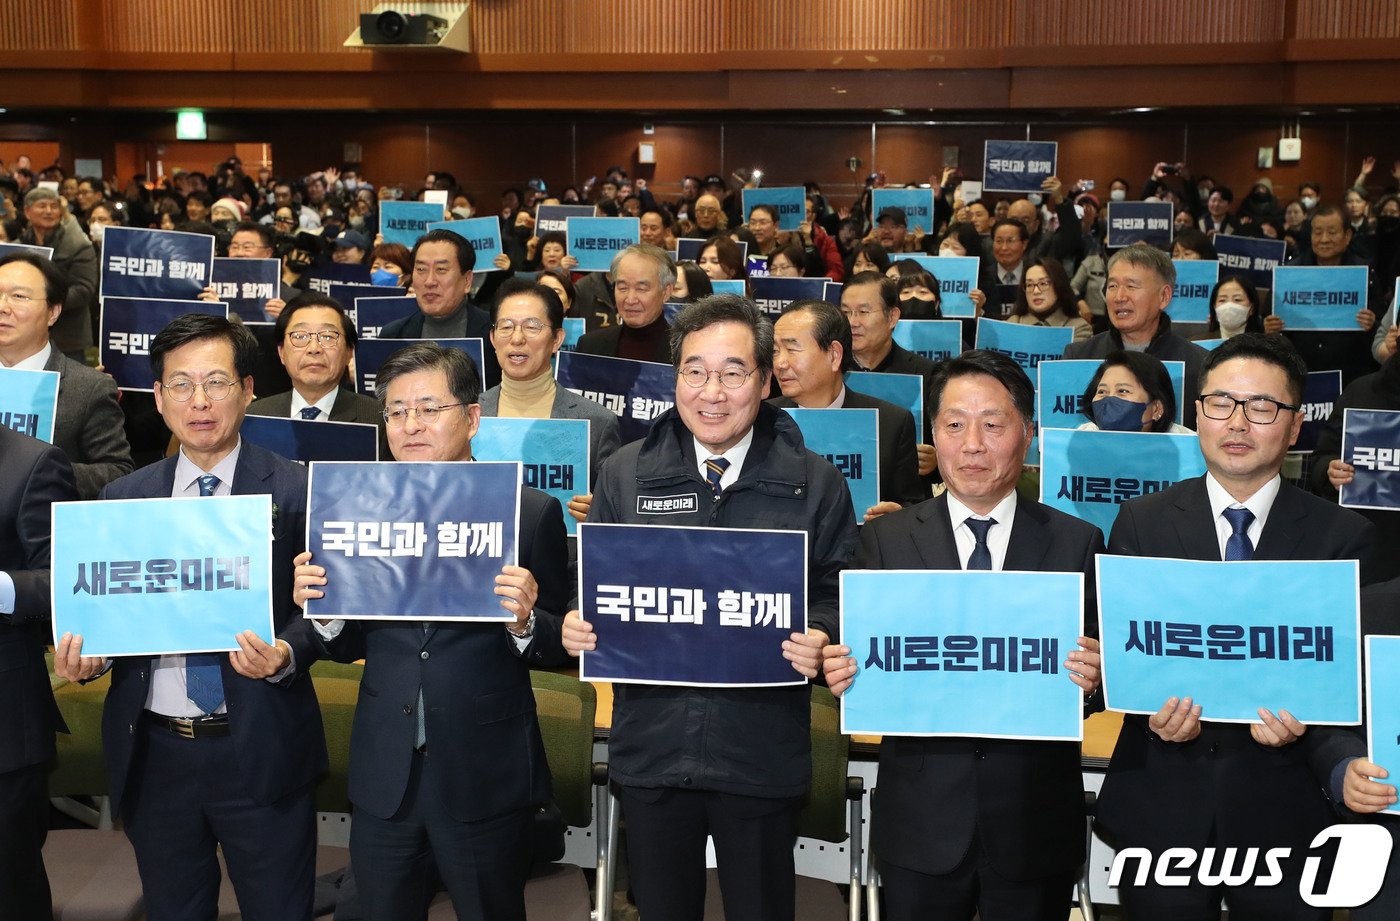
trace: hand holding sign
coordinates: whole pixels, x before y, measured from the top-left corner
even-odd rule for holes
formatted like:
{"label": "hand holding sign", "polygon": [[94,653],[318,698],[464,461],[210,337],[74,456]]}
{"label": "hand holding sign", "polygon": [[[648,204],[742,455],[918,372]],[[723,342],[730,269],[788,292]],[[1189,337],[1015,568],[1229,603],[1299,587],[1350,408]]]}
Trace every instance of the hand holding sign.
{"label": "hand holding sign", "polygon": [[[307,600],[324,598],[324,591],[316,587],[326,585],[325,568],[311,563],[312,555],[310,551],[304,551],[293,559],[295,564],[293,602],[298,608],[304,608]],[[318,619],[317,622],[324,626],[329,620]]]}
{"label": "hand holding sign", "polygon": [[103,657],[82,656],[83,640],[82,636],[64,632],[55,649],[54,666],[56,676],[72,682],[87,681],[99,675],[107,667],[107,659]]}
{"label": "hand holding sign", "polygon": [[264,641],[252,630],[237,634],[236,639],[240,648],[230,653],[230,659],[234,670],[245,677],[256,679],[266,679],[283,670],[291,661],[291,648],[285,641],[276,638],[271,646]]}
{"label": "hand holding sign", "polygon": [[1149,728],[1163,740],[1169,742],[1186,742],[1194,739],[1200,734],[1200,717],[1203,710],[1199,704],[1193,705],[1191,698],[1181,698],[1173,697],[1168,699],[1159,711],[1148,718]]}
{"label": "hand holding sign", "polygon": [[822,665],[823,650],[829,642],[829,637],[824,631],[813,628],[804,633],[793,632],[788,640],[782,643],[783,657],[789,661],[797,672],[807,678],[815,678]]}
{"label": "hand holding sign", "polygon": [[1279,748],[1297,741],[1306,731],[1306,727],[1285,710],[1280,710],[1277,718],[1269,709],[1260,707],[1258,711],[1262,722],[1250,724],[1251,735],[1255,742],[1268,747]]}
{"label": "hand holding sign", "polygon": [[570,656],[577,657],[584,651],[591,651],[596,649],[597,639],[591,624],[582,619],[581,612],[577,610],[571,610],[566,616],[561,627],[561,636],[562,644]]}
{"label": "hand holding sign", "polygon": [[826,684],[834,696],[840,697],[852,683],[857,671],[857,664],[849,646],[839,644],[823,647],[823,671]]}
{"label": "hand holding sign", "polygon": [[1393,808],[1397,802],[1396,786],[1376,782],[1389,777],[1388,770],[1363,758],[1356,758],[1347,765],[1343,785],[1343,799],[1346,806],[1354,812],[1367,814],[1380,812]]}
{"label": "hand holding sign", "polygon": [[495,594],[502,597],[501,606],[516,617],[514,628],[516,633],[523,629],[534,609],[539,593],[538,584],[528,569],[514,565],[505,565],[495,579]]}

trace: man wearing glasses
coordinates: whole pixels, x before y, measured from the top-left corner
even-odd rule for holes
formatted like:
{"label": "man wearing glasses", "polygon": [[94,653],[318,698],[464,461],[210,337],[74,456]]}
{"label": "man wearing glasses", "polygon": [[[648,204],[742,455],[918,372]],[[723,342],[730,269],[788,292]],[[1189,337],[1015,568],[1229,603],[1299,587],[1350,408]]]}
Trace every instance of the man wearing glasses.
{"label": "man wearing glasses", "polygon": [[[1302,903],[1298,895],[1304,854],[1315,835],[1331,821],[1329,805],[1307,761],[1315,739],[1288,711],[1259,710],[1259,721],[1248,726],[1202,721],[1212,703],[1183,688],[1153,716],[1126,716],[1098,802],[1097,820],[1116,848],[1142,847],[1158,855],[1168,848],[1292,848],[1293,859],[1283,861],[1284,880],[1276,886],[1121,886],[1118,891],[1128,919],[1218,919],[1222,895],[1232,916],[1307,919],[1331,917]],[[1362,585],[1373,579],[1368,559],[1375,546],[1375,527],[1358,514],[1304,492],[1280,478],[1280,465],[1303,424],[1300,406],[1308,372],[1302,358],[1282,336],[1245,333],[1229,340],[1205,357],[1197,403],[1200,445],[1208,473],[1122,505],[1107,546],[1112,554],[1205,560],[1361,560]]]}
{"label": "man wearing glasses", "polygon": [[[257,343],[246,329],[221,317],[190,313],[174,320],[150,342],[155,405],[181,446],[177,455],[118,479],[102,490],[101,499],[121,499],[271,494],[272,600],[277,636],[271,646],[251,631],[237,635],[239,650],[231,653],[123,657],[113,660],[102,731],[112,811],[121,818],[136,853],[149,921],[214,917],[221,879],[217,853],[222,852],[244,919],[307,919],[312,918],[316,837],[314,781],[328,767],[320,713],[307,669],[318,656],[311,628],[291,603],[293,559],[305,546],[306,468],[240,440],[239,431],[249,402]],[[55,672],[65,679],[85,682],[110,667],[104,658],[82,657],[82,636],[63,634],[56,647]]]}
{"label": "man wearing glasses", "polygon": [[378,402],[369,396],[356,393],[345,387],[347,369],[353,357],[357,336],[355,328],[339,303],[326,295],[309,290],[297,296],[280,313],[276,322],[277,354],[293,383],[292,390],[255,400],[248,408],[248,414],[315,421],[350,422],[376,425],[380,433],[380,457],[387,460],[389,453],[383,418]]}
{"label": "man wearing glasses", "polygon": [[[698,921],[704,912],[706,837],[713,836],[726,917],[793,919],[795,821],[810,781],[809,690],[805,685],[753,690],[617,684],[609,749],[610,777],[620,790],[633,889],[642,917]],[[823,648],[837,633],[838,573],[853,552],[856,531],[850,496],[843,476],[807,447],[789,414],[765,403],[773,368],[773,324],[747,299],[723,295],[703,299],[679,312],[669,335],[677,377],[674,408],[658,416],[646,438],[618,449],[595,487],[589,522],[802,530],[809,534],[807,633],[794,632],[783,643],[783,655],[802,676],[816,676]],[[592,626],[575,610],[564,620],[564,648],[572,654],[597,647]]]}

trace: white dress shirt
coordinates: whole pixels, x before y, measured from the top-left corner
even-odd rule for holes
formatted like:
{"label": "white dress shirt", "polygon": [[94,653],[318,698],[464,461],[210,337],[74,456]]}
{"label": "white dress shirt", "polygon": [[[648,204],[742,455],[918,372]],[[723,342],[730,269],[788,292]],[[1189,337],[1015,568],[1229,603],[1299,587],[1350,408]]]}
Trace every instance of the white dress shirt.
{"label": "white dress shirt", "polygon": [[1277,474],[1243,503],[1237,501],[1207,472],[1205,480],[1220,552],[1220,559],[1224,559],[1227,542],[1233,534],[1233,528],[1223,514],[1226,508],[1246,508],[1255,516],[1246,531],[1252,546],[1257,549],[1267,517],[1281,487],[1281,476]]}
{"label": "white dress shirt", "polygon": [[721,477],[720,482],[721,491],[732,486],[739,476],[754,437],[753,428],[751,427],[741,440],[723,454],[717,456],[697,440],[693,439],[698,471],[702,479],[706,478],[706,461],[720,456],[731,463]]}
{"label": "white dress shirt", "polygon": [[289,418],[301,419],[301,410],[313,405],[321,411],[315,419],[310,421],[329,421],[330,414],[339,392],[339,387],[333,389],[313,404],[307,402],[303,396],[294,387],[291,393],[291,402]]}
{"label": "white dress shirt", "polygon": [[966,518],[991,519],[997,523],[988,530],[986,541],[991,557],[993,571],[1003,571],[1016,509],[1017,497],[1014,489],[994,507],[989,515],[978,515],[956,498],[950,492],[946,493],[947,505],[961,567],[966,569],[970,557],[976,545],[976,537],[966,523]]}
{"label": "white dress shirt", "polygon": [[43,347],[38,352],[19,361],[12,365],[6,365],[0,359],[0,367],[5,367],[17,370],[45,370],[52,352],[52,344],[47,340]]}

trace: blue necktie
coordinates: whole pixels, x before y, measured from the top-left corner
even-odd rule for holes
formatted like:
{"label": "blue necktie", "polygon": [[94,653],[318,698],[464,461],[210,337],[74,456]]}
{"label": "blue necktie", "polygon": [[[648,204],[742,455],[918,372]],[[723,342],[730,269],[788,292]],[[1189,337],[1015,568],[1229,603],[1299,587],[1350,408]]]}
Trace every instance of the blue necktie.
{"label": "blue necktie", "polygon": [[713,457],[705,460],[706,478],[716,500],[722,491],[721,480],[730,465],[730,461],[721,457]]}
{"label": "blue necktie", "polygon": [[997,523],[994,519],[979,519],[968,517],[964,523],[973,533],[976,543],[966,565],[966,570],[992,570],[992,559],[989,547],[987,543],[987,536],[991,527]]}
{"label": "blue necktie", "polygon": [[320,414],[320,409],[315,406],[310,406],[300,409],[300,415],[303,420],[315,420]]}
{"label": "blue necktie", "polygon": [[1224,561],[1243,561],[1252,560],[1255,549],[1247,533],[1248,528],[1255,518],[1252,512],[1246,508],[1225,508],[1222,513],[1232,527],[1232,533],[1226,543]]}
{"label": "blue necktie", "polygon": [[[213,714],[225,700],[219,653],[203,653],[186,656],[186,675],[187,697],[206,714]],[[206,474],[197,478],[201,497],[213,496],[220,480],[212,474]]]}

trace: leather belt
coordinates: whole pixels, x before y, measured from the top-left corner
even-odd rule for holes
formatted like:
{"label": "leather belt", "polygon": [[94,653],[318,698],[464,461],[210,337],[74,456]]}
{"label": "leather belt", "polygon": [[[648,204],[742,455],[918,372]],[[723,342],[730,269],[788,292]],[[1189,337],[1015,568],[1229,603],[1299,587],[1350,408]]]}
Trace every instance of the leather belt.
{"label": "leather belt", "polygon": [[230,729],[227,715],[216,715],[190,719],[170,717],[145,710],[144,715],[153,724],[180,737],[190,739],[229,736]]}

